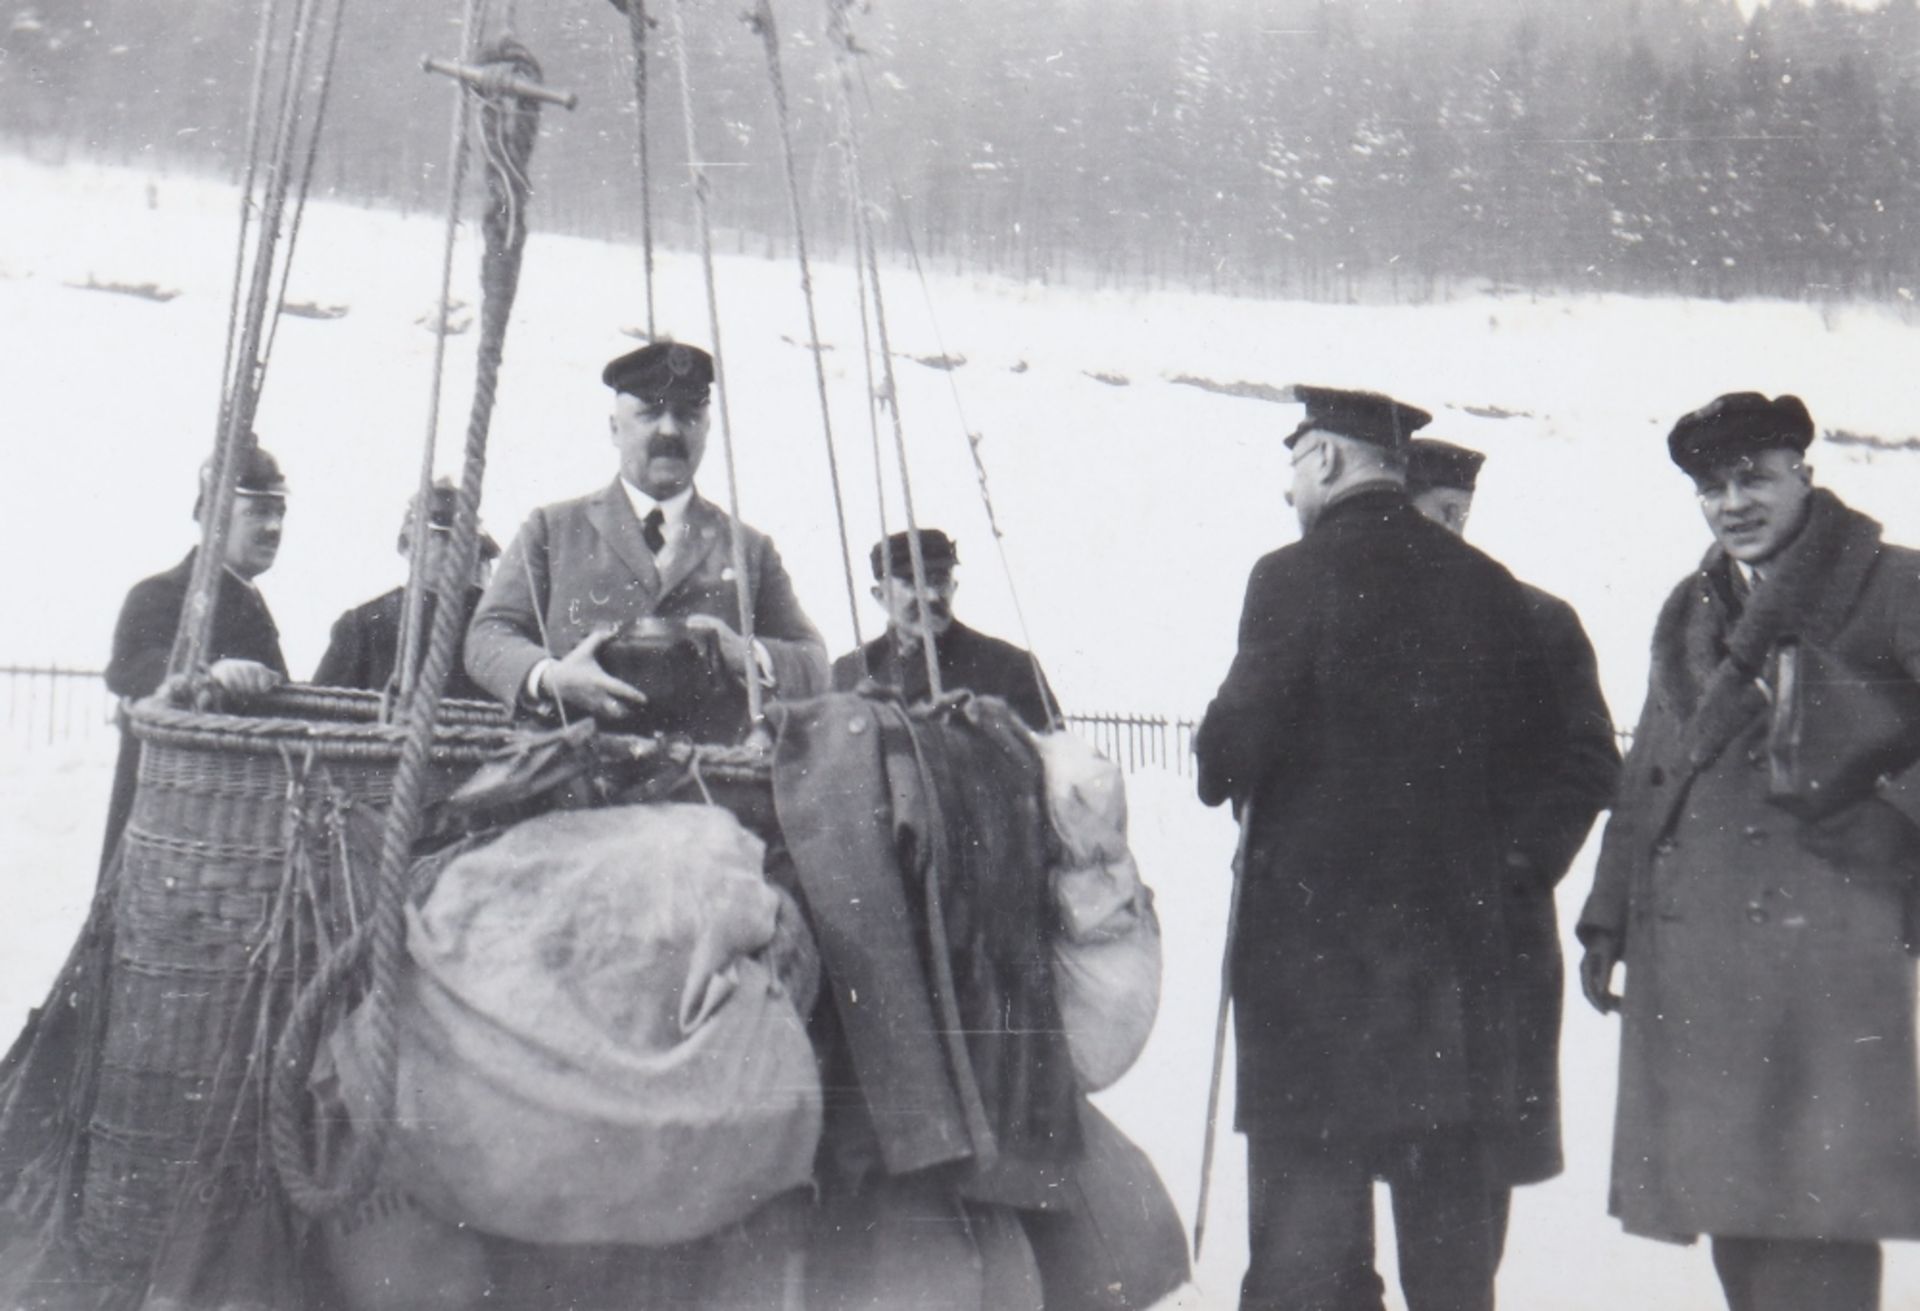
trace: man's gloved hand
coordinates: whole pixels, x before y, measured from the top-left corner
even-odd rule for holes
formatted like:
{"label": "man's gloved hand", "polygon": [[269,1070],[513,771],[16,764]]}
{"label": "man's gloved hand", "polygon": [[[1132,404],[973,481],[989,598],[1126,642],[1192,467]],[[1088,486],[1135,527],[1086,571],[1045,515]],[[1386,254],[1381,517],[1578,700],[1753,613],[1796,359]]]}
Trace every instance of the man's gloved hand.
{"label": "man's gloved hand", "polygon": [[722,660],[729,672],[744,682],[754,661],[752,646],[724,620],[712,615],[691,615],[686,620],[686,627],[691,630],[711,633],[715,640]]}
{"label": "man's gloved hand", "polygon": [[221,692],[230,696],[245,698],[264,696],[285,681],[279,673],[259,662],[235,658],[223,658],[213,663],[207,673]]}
{"label": "man's gloved hand", "polygon": [[1804,850],[1826,861],[1850,869],[1920,864],[1920,831],[1899,808],[1875,795],[1820,820],[1799,825],[1798,839]]}
{"label": "man's gloved hand", "polygon": [[630,709],[644,707],[648,699],[645,693],[608,673],[599,663],[597,653],[617,632],[617,627],[610,626],[595,630],[564,656],[546,667],[541,688],[544,694],[566,705],[601,718],[618,719]]}
{"label": "man's gloved hand", "polygon": [[1612,991],[1612,978],[1620,957],[1620,942],[1614,934],[1603,931],[1594,931],[1589,934],[1588,944],[1579,968],[1580,981],[1583,994],[1591,1006],[1603,1016],[1619,1010],[1622,1000],[1619,994]]}

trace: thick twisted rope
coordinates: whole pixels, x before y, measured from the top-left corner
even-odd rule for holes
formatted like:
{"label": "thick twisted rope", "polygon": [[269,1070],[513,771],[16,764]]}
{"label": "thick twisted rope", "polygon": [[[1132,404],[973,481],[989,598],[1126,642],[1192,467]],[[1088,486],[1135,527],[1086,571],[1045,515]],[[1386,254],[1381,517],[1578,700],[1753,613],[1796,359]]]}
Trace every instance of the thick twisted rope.
{"label": "thick twisted rope", "polygon": [[818,323],[791,128],[788,100],[780,58],[778,37],[770,0],[758,0],[756,9],[744,18],[763,40],[781,140],[787,195],[795,242],[825,442],[851,620],[856,648],[863,647],[853,552],[850,543],[835,440],[831,418],[823,350]]}
{"label": "thick twisted rope", "polygon": [[[463,634],[459,606],[436,606],[432,635],[414,696],[406,705],[406,732],[383,830],[373,912],[366,925],[369,981],[365,1030],[371,1039],[368,1061],[376,1104],[362,1122],[335,1183],[318,1180],[305,1161],[305,1086],[312,1055],[312,1026],[304,1017],[324,1004],[349,966],[329,961],[295,1007],[302,1025],[289,1024],[276,1053],[271,1124],[274,1159],[289,1197],[304,1211],[322,1214],[363,1196],[376,1176],[394,1113],[399,1045],[397,1001],[403,966],[407,872],[420,828],[439,703]],[[527,165],[538,129],[538,101],[501,95],[497,85],[481,90],[480,144],[487,163],[489,202],[484,221],[481,326],[475,393],[470,414],[451,554],[464,567],[471,562],[478,536],[477,509],[484,476],[487,441],[508,322],[517,287],[526,234]],[[505,37],[483,54],[484,65],[537,84],[541,68],[523,46]]]}
{"label": "thick twisted rope", "polygon": [[[915,511],[902,422],[870,217],[865,201],[852,103],[856,47],[848,16],[851,0],[827,0],[829,39],[838,73],[838,110],[850,199],[855,215],[857,255],[866,270],[884,382],[885,401],[893,436],[908,533],[909,556],[916,600],[922,614],[928,613],[930,594],[925,563]],[[936,700],[943,692],[934,641],[926,640],[920,643],[928,674],[929,695]],[[883,576],[892,576],[891,550],[883,541]]]}
{"label": "thick twisted rope", "polygon": [[[726,457],[729,509],[733,522],[729,535],[740,617],[740,633],[750,653],[754,642],[754,613],[740,509],[736,457],[734,449],[723,360],[709,205],[710,183],[699,157],[692,92],[685,8],[689,0],[674,0],[675,47],[689,168],[693,174],[695,210],[700,239],[711,340],[711,350],[723,448]],[[764,721],[764,693],[751,653],[744,672],[750,723],[757,732]]]}

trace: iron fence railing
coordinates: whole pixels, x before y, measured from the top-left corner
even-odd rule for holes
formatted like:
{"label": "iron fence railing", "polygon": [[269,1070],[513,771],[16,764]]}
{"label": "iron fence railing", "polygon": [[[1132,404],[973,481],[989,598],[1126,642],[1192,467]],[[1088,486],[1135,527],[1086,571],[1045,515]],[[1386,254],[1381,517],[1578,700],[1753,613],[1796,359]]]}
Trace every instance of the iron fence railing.
{"label": "iron fence railing", "polygon": [[105,737],[115,732],[116,698],[107,690],[101,671],[50,665],[0,665],[0,698],[4,703],[4,741],[16,746],[40,746]]}

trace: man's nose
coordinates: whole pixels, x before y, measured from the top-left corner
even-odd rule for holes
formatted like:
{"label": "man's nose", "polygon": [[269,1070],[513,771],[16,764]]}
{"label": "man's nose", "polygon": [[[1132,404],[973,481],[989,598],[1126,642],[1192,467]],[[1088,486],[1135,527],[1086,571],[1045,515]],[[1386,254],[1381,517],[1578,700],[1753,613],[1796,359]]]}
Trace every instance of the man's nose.
{"label": "man's nose", "polygon": [[680,431],[679,421],[670,409],[659,416],[656,426],[657,431],[664,435],[679,435]]}
{"label": "man's nose", "polygon": [[1725,486],[1723,497],[1723,507],[1728,510],[1737,510],[1751,503],[1753,498],[1748,488],[1737,479],[1730,479]]}

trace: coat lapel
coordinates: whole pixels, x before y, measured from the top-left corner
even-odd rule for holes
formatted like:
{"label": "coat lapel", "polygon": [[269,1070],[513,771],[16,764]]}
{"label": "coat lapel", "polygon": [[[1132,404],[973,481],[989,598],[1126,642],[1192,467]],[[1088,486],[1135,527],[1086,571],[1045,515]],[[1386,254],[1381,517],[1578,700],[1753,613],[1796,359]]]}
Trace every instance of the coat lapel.
{"label": "coat lapel", "polygon": [[590,523],[639,582],[649,604],[662,593],[662,581],[651,551],[644,540],[641,527],[618,477],[611,485],[588,503],[586,514]]}

